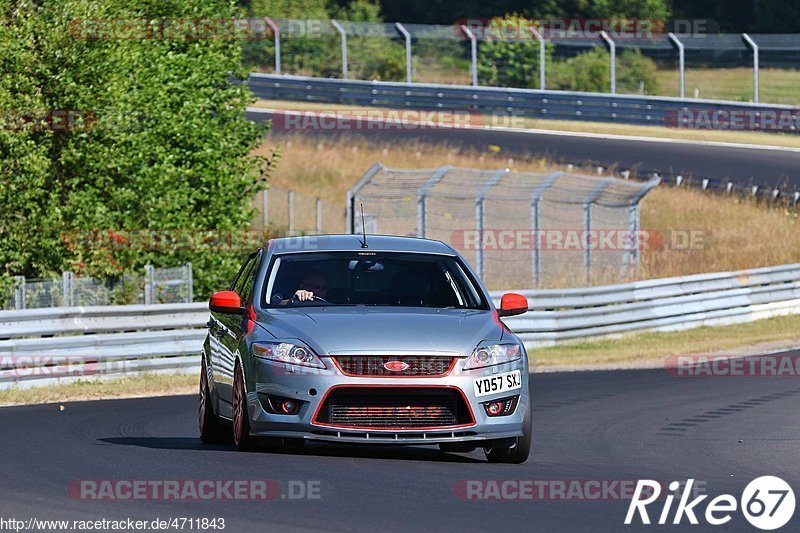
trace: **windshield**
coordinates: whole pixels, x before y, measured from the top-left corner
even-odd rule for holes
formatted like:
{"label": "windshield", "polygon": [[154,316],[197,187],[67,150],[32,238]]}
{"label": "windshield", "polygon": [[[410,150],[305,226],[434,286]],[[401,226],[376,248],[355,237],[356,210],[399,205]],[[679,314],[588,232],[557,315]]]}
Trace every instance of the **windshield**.
{"label": "windshield", "polygon": [[455,257],[431,254],[388,252],[310,252],[306,253],[284,254],[276,257],[269,271],[263,303],[268,307],[298,307],[336,305],[392,306],[471,309],[489,309],[478,289]]}

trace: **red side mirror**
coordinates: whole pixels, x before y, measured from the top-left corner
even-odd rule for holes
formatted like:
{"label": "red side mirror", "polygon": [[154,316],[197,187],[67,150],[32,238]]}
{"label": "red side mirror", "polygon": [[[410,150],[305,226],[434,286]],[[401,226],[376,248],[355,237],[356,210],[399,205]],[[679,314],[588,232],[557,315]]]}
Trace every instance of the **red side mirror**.
{"label": "red side mirror", "polygon": [[507,293],[502,296],[500,309],[498,311],[498,315],[501,317],[513,316],[522,314],[528,311],[528,301],[526,297],[517,293]]}
{"label": "red side mirror", "polygon": [[210,311],[231,314],[242,314],[246,311],[242,306],[239,295],[233,291],[221,291],[213,294],[210,300],[209,307]]}

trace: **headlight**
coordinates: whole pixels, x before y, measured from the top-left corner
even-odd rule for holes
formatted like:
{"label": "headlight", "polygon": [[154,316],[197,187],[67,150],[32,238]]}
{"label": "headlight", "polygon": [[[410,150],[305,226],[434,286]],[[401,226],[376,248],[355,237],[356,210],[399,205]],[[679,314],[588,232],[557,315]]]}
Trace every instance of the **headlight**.
{"label": "headlight", "polygon": [[492,345],[479,345],[470,356],[465,364],[464,369],[470,369],[481,368],[511,362],[520,359],[522,351],[520,346],[516,344],[496,344]]}
{"label": "headlight", "polygon": [[323,362],[307,346],[284,342],[261,342],[253,344],[253,355],[259,358],[291,364],[320,368],[326,368]]}

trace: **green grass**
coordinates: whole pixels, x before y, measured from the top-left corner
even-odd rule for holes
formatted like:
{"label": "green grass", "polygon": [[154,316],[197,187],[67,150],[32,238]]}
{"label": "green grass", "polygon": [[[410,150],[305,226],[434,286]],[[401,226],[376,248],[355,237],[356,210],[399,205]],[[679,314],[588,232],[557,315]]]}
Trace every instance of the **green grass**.
{"label": "green grass", "polygon": [[[694,98],[696,89],[700,98],[707,99],[741,101],[747,102],[753,100],[753,70],[749,67],[709,69],[687,68],[685,74],[685,97]],[[794,105],[800,103],[800,94],[797,89],[800,84],[800,69],[791,69],[761,68],[760,73],[760,102],[767,103]],[[679,96],[679,75],[677,69],[659,69],[656,74],[660,89],[659,95],[668,96]]]}
{"label": "green grass", "polygon": [[727,326],[703,327],[673,332],[647,332],[621,337],[571,343],[557,346],[529,350],[529,359],[536,367],[621,364],[664,359],[669,356],[702,354],[753,347],[756,352],[761,345],[796,340],[800,346],[800,315],[787,315]]}

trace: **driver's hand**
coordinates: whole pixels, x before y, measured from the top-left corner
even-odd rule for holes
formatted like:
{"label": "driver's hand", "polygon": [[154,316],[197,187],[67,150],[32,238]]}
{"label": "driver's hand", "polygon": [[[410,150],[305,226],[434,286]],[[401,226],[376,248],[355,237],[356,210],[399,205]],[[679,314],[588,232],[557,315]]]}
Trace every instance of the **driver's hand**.
{"label": "driver's hand", "polygon": [[313,300],[314,296],[313,292],[301,289],[296,291],[295,296],[295,300],[302,302]]}

